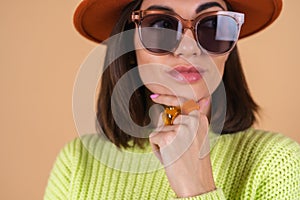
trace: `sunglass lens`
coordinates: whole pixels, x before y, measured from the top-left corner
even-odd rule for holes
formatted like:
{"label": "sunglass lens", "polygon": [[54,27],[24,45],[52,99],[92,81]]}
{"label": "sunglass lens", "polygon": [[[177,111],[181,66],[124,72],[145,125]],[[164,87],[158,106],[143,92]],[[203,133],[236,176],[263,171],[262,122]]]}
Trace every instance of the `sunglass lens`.
{"label": "sunglass lens", "polygon": [[197,35],[198,43],[199,41],[201,47],[210,52],[217,53],[224,53],[230,50],[235,43],[235,42],[238,38],[238,27],[237,23],[233,18],[229,16],[220,15],[216,15],[214,16],[210,16],[203,19],[198,23],[197,28]]}
{"label": "sunglass lens", "polygon": [[157,53],[163,53],[172,52],[176,47],[181,37],[181,32],[182,26],[177,19],[168,15],[158,14],[154,15],[148,15],[141,20],[140,28],[140,32],[139,32],[141,40],[145,48],[152,52]]}

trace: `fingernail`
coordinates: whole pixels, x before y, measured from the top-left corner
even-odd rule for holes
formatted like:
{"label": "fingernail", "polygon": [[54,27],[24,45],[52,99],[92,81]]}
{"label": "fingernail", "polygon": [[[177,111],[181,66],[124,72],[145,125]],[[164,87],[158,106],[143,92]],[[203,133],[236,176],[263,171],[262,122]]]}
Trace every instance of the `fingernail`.
{"label": "fingernail", "polygon": [[151,97],[149,98],[154,99],[156,98],[160,95],[158,94],[153,94],[149,96]]}

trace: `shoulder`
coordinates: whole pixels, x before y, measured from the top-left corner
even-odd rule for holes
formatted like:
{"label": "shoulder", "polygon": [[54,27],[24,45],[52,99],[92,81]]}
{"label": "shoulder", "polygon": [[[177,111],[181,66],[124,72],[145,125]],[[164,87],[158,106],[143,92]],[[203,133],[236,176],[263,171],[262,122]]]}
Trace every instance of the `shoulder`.
{"label": "shoulder", "polygon": [[100,140],[98,135],[94,134],[88,134],[80,137],[75,138],[66,144],[65,145],[61,150],[58,156],[58,159],[63,158],[69,161],[68,163],[74,163],[79,158],[81,159],[89,156],[100,146],[101,146],[100,142],[105,140]]}
{"label": "shoulder", "polygon": [[221,135],[218,139],[213,151],[215,151],[216,156],[218,157],[221,155],[231,160],[235,160],[237,162],[244,162],[248,165],[257,166],[254,168],[262,168],[270,170],[274,167],[281,167],[286,165],[290,165],[292,167],[300,168],[300,145],[295,141],[281,134],[272,132],[253,129],[249,129],[244,131],[233,134]]}
{"label": "shoulder", "polygon": [[232,134],[223,135],[219,138],[218,142],[222,145],[227,145],[238,146],[239,148],[251,150],[252,153],[255,153],[252,151],[258,151],[262,153],[281,152],[289,153],[294,154],[299,154],[300,149],[300,145],[295,141],[279,133],[261,130],[250,128],[250,129]]}
{"label": "shoulder", "polygon": [[253,195],[253,199],[259,198],[260,199],[297,199],[300,195],[299,187],[300,183],[300,147],[298,143],[287,137],[281,134],[272,132],[252,129],[249,129],[244,131],[233,134],[224,135],[220,136],[213,150],[213,160],[216,170],[216,174],[220,183],[224,189],[229,194],[233,191],[239,191],[248,197],[247,195]]}
{"label": "shoulder", "polygon": [[295,141],[279,133],[267,131],[252,129],[233,134],[221,136],[218,142],[220,142],[219,147],[226,151],[225,155],[244,162],[252,166],[257,170],[262,170],[264,174],[263,175],[274,173],[288,172],[295,173],[300,171],[300,145]]}
{"label": "shoulder", "polygon": [[280,155],[286,154],[293,155],[300,155],[300,145],[295,141],[282,134],[274,132],[267,131],[254,129],[248,129],[247,131],[238,133],[236,136],[236,140],[238,141],[240,140],[244,140],[252,146],[261,152],[265,152],[266,154],[270,154],[274,153]]}

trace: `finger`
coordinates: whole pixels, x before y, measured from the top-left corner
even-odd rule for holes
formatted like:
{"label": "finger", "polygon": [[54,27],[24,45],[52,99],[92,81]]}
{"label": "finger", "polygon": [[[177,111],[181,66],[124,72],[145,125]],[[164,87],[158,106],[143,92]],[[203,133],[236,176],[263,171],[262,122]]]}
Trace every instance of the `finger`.
{"label": "finger", "polygon": [[171,95],[165,95],[159,94],[161,95],[156,95],[150,96],[152,100],[156,103],[165,105],[170,106],[180,106],[187,100],[183,97],[182,97]]}
{"label": "finger", "polygon": [[159,132],[159,133],[152,135],[149,139],[154,155],[158,158],[161,163],[162,164],[164,165],[166,161],[166,156],[163,155],[166,155],[166,148],[167,148],[169,144],[171,144],[174,139],[176,135],[174,132],[169,132],[163,133]]}
{"label": "finger", "polygon": [[192,118],[187,115],[180,115],[178,116],[177,116],[173,122],[173,125],[178,125],[183,124],[187,125],[188,123],[188,121],[192,120],[190,119]]}
{"label": "finger", "polygon": [[188,116],[195,118],[197,121],[199,118],[200,113],[201,115],[200,110],[195,110],[191,111],[188,115]]}
{"label": "finger", "polygon": [[189,135],[195,135],[198,129],[199,123],[198,118],[192,116],[186,115],[179,115],[174,121],[173,126],[177,127],[177,129],[176,130],[178,135],[183,134],[183,137],[187,137]]}
{"label": "finger", "polygon": [[151,147],[154,154],[159,160],[162,164],[162,156],[161,155],[159,146],[155,144],[150,142]]}
{"label": "finger", "polygon": [[191,111],[188,115],[184,115],[182,114],[176,117],[173,122],[173,125],[177,125],[182,124],[189,125],[189,121],[193,121],[197,122],[199,121],[199,117],[200,113],[199,110],[195,110]]}
{"label": "finger", "polygon": [[174,131],[172,132],[177,132],[179,128],[180,124],[176,125],[173,125],[163,126],[154,130],[149,136],[150,137],[155,136],[153,135],[164,133]]}
{"label": "finger", "polygon": [[151,133],[149,137],[149,140],[151,144],[159,146],[158,147],[158,149],[160,149],[172,143],[172,142],[176,135],[176,131],[165,131],[167,132],[163,132]]}
{"label": "finger", "polygon": [[157,132],[161,130],[164,126],[163,116],[163,112],[161,112],[159,116],[158,122],[156,127],[155,132]]}
{"label": "finger", "polygon": [[180,125],[177,130],[182,127],[186,129],[187,131],[193,135],[197,133],[199,133],[198,134],[200,138],[204,138],[204,137],[207,133],[209,125],[208,119],[206,115],[202,114],[197,110],[193,110],[189,115],[179,115],[174,121],[173,126]]}

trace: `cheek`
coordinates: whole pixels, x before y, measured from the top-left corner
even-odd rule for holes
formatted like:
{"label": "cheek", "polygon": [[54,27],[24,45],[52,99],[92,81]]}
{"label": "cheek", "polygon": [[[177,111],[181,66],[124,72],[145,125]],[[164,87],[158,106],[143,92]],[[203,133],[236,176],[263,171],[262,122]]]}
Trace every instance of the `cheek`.
{"label": "cheek", "polygon": [[150,53],[146,50],[143,47],[139,39],[138,33],[136,32],[134,40],[134,43],[136,51],[136,55],[138,67],[139,74],[141,79],[147,88],[154,93],[163,93],[167,94],[167,93],[171,94],[170,90],[163,85],[167,84],[163,81],[163,72],[166,67],[167,66],[163,64],[168,60],[165,56],[156,56]]}
{"label": "cheek", "polygon": [[162,59],[164,59],[157,56],[154,56],[150,54],[144,50],[141,49],[136,51],[137,60],[138,64],[138,71],[141,79],[144,84],[148,89],[154,93],[172,94],[171,93],[169,89],[166,89],[171,87],[171,83],[166,82],[164,75],[164,72],[170,68],[168,66],[163,64]]}
{"label": "cheek", "polygon": [[151,59],[152,60],[150,55],[148,55],[148,54],[145,50],[141,49],[137,49],[139,50],[136,50],[136,54],[137,62],[138,66],[150,63]]}
{"label": "cheek", "polygon": [[138,66],[141,65],[145,64],[150,63],[151,60],[153,60],[153,55],[149,54],[144,48],[140,40],[138,33],[138,32],[136,29],[134,36],[134,45],[136,54],[137,62]]}
{"label": "cheek", "polygon": [[212,59],[217,67],[219,72],[222,77],[224,73],[225,64],[228,58],[229,54],[226,54],[226,55],[214,57],[212,57]]}
{"label": "cheek", "polygon": [[138,67],[139,65],[143,65],[149,63],[150,63],[151,59],[153,63],[153,59],[156,59],[152,56],[154,55],[149,54],[143,47],[140,40],[137,32],[135,32],[134,41],[135,50],[136,54],[137,61]]}

